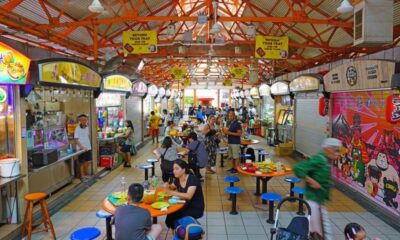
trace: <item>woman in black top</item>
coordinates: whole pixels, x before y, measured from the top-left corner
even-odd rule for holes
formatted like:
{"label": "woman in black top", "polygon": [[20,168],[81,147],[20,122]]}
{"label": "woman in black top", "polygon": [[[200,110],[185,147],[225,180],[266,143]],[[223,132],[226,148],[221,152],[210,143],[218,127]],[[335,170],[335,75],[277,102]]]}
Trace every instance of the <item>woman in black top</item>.
{"label": "woman in black top", "polygon": [[175,178],[173,184],[165,183],[164,186],[164,193],[179,197],[181,199],[186,200],[185,206],[180,210],[174,213],[167,215],[166,222],[167,227],[173,228],[176,221],[185,216],[190,216],[196,219],[201,218],[204,213],[204,199],[201,184],[199,179],[190,172],[189,167],[187,163],[181,159],[178,159],[174,162],[173,171]]}

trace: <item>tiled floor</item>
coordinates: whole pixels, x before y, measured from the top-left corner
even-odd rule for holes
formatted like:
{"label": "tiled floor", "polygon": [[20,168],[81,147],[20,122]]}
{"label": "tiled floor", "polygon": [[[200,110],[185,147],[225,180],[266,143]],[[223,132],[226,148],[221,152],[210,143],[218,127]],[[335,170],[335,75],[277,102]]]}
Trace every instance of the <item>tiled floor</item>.
{"label": "tiled floor", "polygon": [[[200,221],[206,230],[206,239],[215,240],[223,239],[260,240],[269,239],[271,225],[265,222],[269,213],[253,208],[254,204],[260,203],[259,197],[254,196],[255,186],[255,178],[239,175],[241,181],[235,185],[243,187],[246,191],[238,196],[238,215],[230,215],[231,202],[227,200],[228,196],[224,191],[226,184],[223,179],[230,165],[227,161],[224,169],[219,168],[217,174],[207,175],[203,190],[205,195],[206,203],[206,213]],[[106,195],[119,190],[121,176],[125,176],[129,183],[142,182],[144,173],[138,168],[127,169],[122,167],[115,170],[103,178],[53,216],[52,220],[55,227],[58,239],[69,239],[70,232],[83,226],[98,226],[102,231],[102,240],[105,234],[105,221],[97,218],[94,213],[101,208],[101,203]],[[366,229],[369,237],[379,237],[383,239],[400,239],[400,233],[370,213],[365,209],[337,190],[332,189],[332,199],[328,205],[332,229],[336,239],[344,239],[342,231],[348,222],[358,222]],[[297,203],[290,203],[283,205],[279,220],[282,226],[287,226],[297,210]],[[289,184],[283,181],[283,177],[270,179],[267,189],[285,196],[289,190]],[[143,162],[147,159],[154,157],[151,150],[156,146],[148,144],[135,156],[133,165]],[[279,160],[288,164],[295,164],[291,158],[280,158],[273,156],[273,160]],[[51,239],[47,233],[33,235],[35,239]],[[263,143],[258,145],[272,152],[274,151]],[[162,238],[171,239],[171,232],[167,237],[165,229]],[[164,218],[159,218],[159,223],[164,223]]]}

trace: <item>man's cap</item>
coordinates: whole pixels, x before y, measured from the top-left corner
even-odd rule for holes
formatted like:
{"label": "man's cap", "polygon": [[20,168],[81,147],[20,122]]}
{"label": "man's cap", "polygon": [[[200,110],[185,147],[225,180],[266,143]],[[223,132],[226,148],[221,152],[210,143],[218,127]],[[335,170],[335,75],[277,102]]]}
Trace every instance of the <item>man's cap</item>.
{"label": "man's cap", "polygon": [[84,117],[88,118],[88,116],[86,114],[82,113],[83,114],[79,114],[78,117],[79,118]]}
{"label": "man's cap", "polygon": [[322,144],[322,148],[338,147],[342,147],[342,142],[339,140],[335,138],[328,138],[324,140]]}

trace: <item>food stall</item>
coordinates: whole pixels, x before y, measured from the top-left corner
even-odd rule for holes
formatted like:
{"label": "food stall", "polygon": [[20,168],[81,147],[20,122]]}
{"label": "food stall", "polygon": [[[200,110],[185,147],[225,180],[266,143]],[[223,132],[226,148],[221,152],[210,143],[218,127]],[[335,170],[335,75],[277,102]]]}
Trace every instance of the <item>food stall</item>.
{"label": "food stall", "polygon": [[20,181],[26,181],[26,174],[27,170],[26,166],[20,163],[23,158],[22,145],[21,143],[23,138],[21,129],[23,113],[20,110],[21,98],[19,98],[20,89],[24,89],[28,81],[30,75],[29,70],[31,60],[19,52],[7,45],[0,42],[0,192],[2,193],[0,197],[0,227],[4,224],[20,223],[20,204],[23,203],[23,196],[21,196],[21,191],[18,187],[22,185]]}
{"label": "food stall", "polygon": [[143,99],[146,95],[148,90],[147,86],[142,80],[136,80],[132,85],[132,90],[131,95],[126,101],[126,109],[130,109],[126,113],[126,119],[130,119],[132,121],[134,128],[134,140],[135,144],[139,144],[144,141],[144,138],[146,126],[143,120],[144,119],[143,106]]}
{"label": "food stall", "polygon": [[400,215],[399,173],[400,169],[400,123],[386,119],[386,110],[392,108],[399,110],[399,103],[389,102],[388,99],[399,98],[398,85],[397,90],[391,89],[391,83],[394,75],[399,73],[400,66],[399,62],[372,60],[363,60],[346,63],[331,70],[324,78],[325,90],[330,93],[330,115],[332,126],[332,136],[341,140],[345,148],[340,159],[334,162],[333,175],[335,180],[354,195],[361,198],[390,219],[399,219]]}
{"label": "food stall", "polygon": [[295,119],[296,127],[294,131],[295,141],[294,140],[295,150],[308,157],[317,154],[320,149],[321,143],[327,136],[328,122],[329,120],[327,116],[321,116],[319,113],[319,101],[323,96],[323,77],[318,74],[308,74],[299,76],[292,80],[289,85],[289,89],[291,93],[294,93],[295,97],[294,105],[295,113]]}
{"label": "food stall", "polygon": [[128,78],[122,75],[108,75],[103,78],[102,88],[102,92],[96,100],[96,112],[98,123],[97,134],[98,132],[99,160],[99,167],[111,168],[121,162],[121,157],[118,153],[118,133],[122,133],[124,129],[124,122],[126,114],[126,105],[125,100],[130,94],[132,90],[132,83]]}
{"label": "food stall", "polygon": [[293,109],[292,98],[290,94],[289,87],[289,81],[279,81],[274,83],[271,87],[271,96],[275,101],[275,126],[277,131],[278,137],[278,141],[281,143],[287,143],[293,140]]}
{"label": "food stall", "polygon": [[263,136],[267,136],[267,132],[268,128],[273,128],[274,126],[275,106],[274,101],[271,96],[270,88],[271,87],[264,83],[262,84],[261,84],[259,88],[259,92],[261,103],[261,112],[260,116],[262,128],[262,134]]}
{"label": "food stall", "polygon": [[[97,124],[95,115],[95,108],[94,95],[100,93],[101,76],[89,67],[79,62],[68,59],[49,59],[36,62],[31,75],[34,88],[25,100],[27,112],[31,114],[27,119],[26,133],[27,137],[27,151],[29,170],[29,192],[53,192],[72,181],[78,171],[75,171],[77,157],[85,151],[76,147],[73,127],[76,123],[78,115],[83,113],[89,116],[89,126],[91,134],[91,145],[94,150],[97,145]],[[97,171],[97,152],[92,150],[92,172]]]}

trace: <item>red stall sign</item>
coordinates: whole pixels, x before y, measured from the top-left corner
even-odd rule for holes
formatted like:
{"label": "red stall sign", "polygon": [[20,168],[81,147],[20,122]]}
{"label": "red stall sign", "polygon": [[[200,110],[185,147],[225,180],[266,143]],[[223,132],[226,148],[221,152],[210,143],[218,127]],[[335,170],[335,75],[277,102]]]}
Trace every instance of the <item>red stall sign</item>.
{"label": "red stall sign", "polygon": [[329,108],[329,99],[325,97],[321,97],[319,100],[319,115],[322,116],[326,116],[328,114]]}
{"label": "red stall sign", "polygon": [[400,96],[394,96],[392,95],[387,98],[386,107],[386,118],[388,122],[395,123],[400,121]]}

